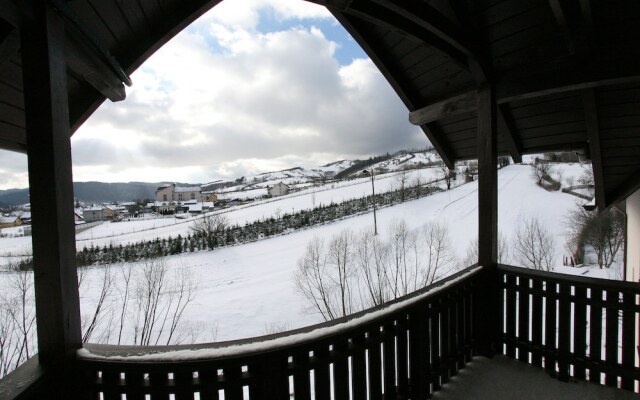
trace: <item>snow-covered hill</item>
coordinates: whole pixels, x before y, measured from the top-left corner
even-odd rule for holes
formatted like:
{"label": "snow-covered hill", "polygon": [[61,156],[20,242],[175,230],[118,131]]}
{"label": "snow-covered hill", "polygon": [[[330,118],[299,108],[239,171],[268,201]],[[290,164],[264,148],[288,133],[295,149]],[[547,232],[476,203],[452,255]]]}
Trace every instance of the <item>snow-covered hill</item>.
{"label": "snow-covered hill", "polygon": [[[326,225],[240,246],[234,246],[213,251],[168,257],[167,261],[173,269],[190,269],[197,277],[199,285],[197,300],[187,311],[186,319],[206,326],[205,332],[210,332],[214,324],[217,331],[217,341],[265,334],[266,327],[274,324],[292,328],[320,322],[319,316],[305,312],[304,302],[294,288],[293,276],[298,260],[304,253],[306,244],[314,237],[328,238],[346,228],[355,231],[372,228],[372,216],[367,214]],[[504,167],[499,173],[500,232],[510,238],[526,217],[538,216],[556,238],[555,261],[560,265],[563,252],[563,222],[568,210],[576,205],[577,198],[560,192],[549,192],[535,185],[530,172],[531,166]],[[438,194],[380,210],[378,214],[379,231],[384,235],[394,220],[404,219],[411,228],[418,228],[427,222],[435,220],[447,224],[457,256],[463,258],[467,248],[477,235],[477,193],[477,182],[472,182]],[[95,288],[82,293],[82,306],[90,309],[98,292]],[[205,334],[200,340],[212,339]],[[97,268],[93,276],[100,276]]]}
{"label": "snow-covered hill", "polygon": [[[440,161],[439,155],[433,150],[402,152],[390,156],[383,161],[370,163],[366,160],[343,160],[330,163],[323,166],[308,168],[299,167],[278,171],[261,173],[256,175],[242,177],[232,181],[217,180],[204,185],[203,188],[221,193],[228,198],[258,198],[266,195],[266,188],[281,182],[285,183],[295,190],[319,184],[333,179],[345,171],[350,172],[351,167],[356,169],[352,172],[346,173],[347,177],[356,177],[365,168],[369,169],[373,168],[379,174],[422,168]],[[355,168],[362,165],[362,168]]]}
{"label": "snow-covered hill", "polygon": [[[306,311],[304,301],[294,288],[293,275],[308,243],[315,237],[328,238],[346,229],[356,232],[373,227],[373,219],[371,213],[304,230],[243,245],[166,257],[165,261],[172,270],[188,270],[199,284],[195,302],[185,310],[185,321],[201,330],[199,341],[224,340],[260,335],[273,326],[292,328],[320,322],[320,316]],[[605,273],[595,270],[560,267],[564,249],[564,221],[569,210],[582,200],[559,191],[549,192],[535,185],[529,165],[513,165],[499,170],[499,225],[501,234],[510,240],[526,218],[538,217],[555,238],[555,263],[557,271],[607,277]],[[417,229],[431,221],[439,221],[448,227],[455,254],[461,261],[477,234],[477,216],[479,212],[477,200],[477,182],[464,183],[460,180],[453,189],[379,210],[377,216],[379,233],[385,236],[394,221],[404,220],[410,228]],[[341,201],[370,194],[371,182],[367,177],[307,189],[286,196],[257,202],[225,211],[231,222],[241,224],[285,212],[312,208],[318,205]],[[119,244],[189,233],[192,220],[183,221],[170,218],[146,221],[107,223],[78,235],[78,246]],[[83,313],[89,313],[94,309],[99,293],[100,278],[105,266],[86,269],[81,297]],[[27,252],[29,238],[0,238],[0,254]],[[376,176],[376,191],[394,190],[399,184],[399,171]],[[424,182],[438,178],[438,167],[409,171],[407,178]],[[554,174],[574,178],[584,173],[584,167],[577,164],[559,164]],[[121,290],[117,279],[107,301],[116,304]],[[390,169],[419,158],[415,155],[403,162],[385,161]],[[0,279],[0,290],[4,290],[7,281]],[[121,269],[123,265],[115,265],[108,268]]]}

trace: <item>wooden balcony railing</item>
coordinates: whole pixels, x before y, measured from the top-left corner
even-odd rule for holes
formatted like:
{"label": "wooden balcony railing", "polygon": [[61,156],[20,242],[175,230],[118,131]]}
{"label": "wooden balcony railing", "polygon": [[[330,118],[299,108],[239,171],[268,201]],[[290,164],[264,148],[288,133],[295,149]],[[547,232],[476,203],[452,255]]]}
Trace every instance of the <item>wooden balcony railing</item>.
{"label": "wooden balcony railing", "polygon": [[84,398],[109,400],[122,398],[123,393],[127,400],[160,399],[218,399],[224,396],[224,400],[252,399],[331,399],[331,391],[336,399],[366,399],[368,392],[371,399],[425,398],[456,374],[474,356],[474,308],[478,298],[481,267],[472,267],[420,291],[382,306],[334,321],[286,333],[245,340],[205,345],[161,347],[127,347],[90,345],[79,352],[78,369]]}
{"label": "wooden balcony railing", "polygon": [[638,343],[639,304],[640,286],[636,283],[589,278],[536,271],[501,265],[498,269],[498,279],[501,285],[501,311],[503,351],[505,355],[544,368],[551,374],[564,381],[570,378],[590,381],[634,391],[640,378],[640,372],[636,358]]}
{"label": "wooden balcony railing", "polygon": [[[127,400],[238,399],[316,399],[426,399],[466,365],[481,348],[496,348],[484,342],[488,331],[499,353],[545,369],[560,380],[573,378],[636,391],[640,376],[637,359],[640,287],[634,283],[570,276],[499,265],[489,269],[473,266],[431,286],[393,302],[334,321],[279,334],[244,340],[198,345],[150,347],[88,345],[78,352],[75,386],[81,399]],[[0,389],[7,389],[6,382],[26,382],[24,374],[36,376],[37,364],[31,361],[0,382]],[[486,326],[496,320],[495,329]]]}

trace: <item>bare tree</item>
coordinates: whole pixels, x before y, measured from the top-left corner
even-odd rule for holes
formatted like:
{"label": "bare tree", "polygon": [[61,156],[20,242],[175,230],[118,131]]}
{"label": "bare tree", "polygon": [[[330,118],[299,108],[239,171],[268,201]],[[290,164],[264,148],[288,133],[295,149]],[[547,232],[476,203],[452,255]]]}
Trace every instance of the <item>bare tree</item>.
{"label": "bare tree", "polygon": [[423,226],[421,239],[423,244],[423,255],[424,265],[422,275],[422,286],[428,285],[450,273],[456,264],[456,259],[452,249],[447,226],[439,222],[431,222]]}
{"label": "bare tree", "polygon": [[[197,282],[191,274],[190,269],[183,266],[179,269],[174,271],[174,275],[172,281],[169,291],[165,294],[166,310],[163,317],[160,332],[166,331],[166,345],[170,344],[178,328],[179,323],[182,319],[185,310],[190,303],[194,300],[197,289]],[[161,335],[158,335],[156,342],[157,345]],[[165,329],[168,323],[168,330]]]}
{"label": "bare tree", "polygon": [[311,309],[321,314],[326,321],[344,316],[369,306],[374,306],[410,293],[444,276],[452,271],[456,264],[446,227],[438,223],[432,223],[417,231],[409,229],[404,221],[395,221],[384,238],[377,236],[372,231],[364,231],[357,235],[345,231],[331,238],[327,247],[320,238],[315,238],[308,244],[304,257],[298,261],[298,269],[294,278],[297,289],[307,299]]}
{"label": "bare tree", "polygon": [[35,330],[36,325],[33,286],[33,273],[19,268],[19,266],[10,263],[8,268],[9,272],[8,278],[7,293],[0,293],[0,377],[7,374],[33,356],[36,345]]}
{"label": "bare tree", "polygon": [[417,249],[418,243],[417,232],[409,230],[404,220],[396,220],[391,223],[389,230],[389,245],[390,261],[389,270],[387,274],[391,291],[392,298],[396,298],[414,291],[420,286],[420,257]]}
{"label": "bare tree", "polygon": [[4,297],[4,295],[0,295],[3,298],[0,298],[0,378],[7,374],[20,365],[20,361],[27,358],[21,355],[21,341],[13,316],[17,311],[18,303]]}
{"label": "bare tree", "polygon": [[[511,256],[508,242],[505,236],[501,233],[499,233],[498,238],[498,263],[505,264],[510,264],[512,261],[512,256]],[[479,243],[476,237],[468,246],[464,260],[462,262],[461,267],[467,267],[474,264],[478,262],[478,247]]]}
{"label": "bare tree", "polygon": [[298,268],[295,274],[294,279],[297,290],[311,303],[311,307],[321,315],[325,321],[335,319],[337,316],[330,299],[332,289],[327,274],[326,256],[324,246],[324,241],[318,237],[314,237],[307,245],[304,256],[298,260]]}
{"label": "bare tree", "polygon": [[534,217],[525,221],[523,225],[517,231],[514,240],[515,259],[523,266],[529,268],[539,270],[549,271],[553,270],[553,257],[555,250],[555,244],[553,238],[546,228],[537,218]]}
{"label": "bare tree", "polygon": [[[88,342],[92,337],[97,328],[103,323],[105,319],[109,318],[113,310],[109,310],[105,301],[114,281],[113,270],[108,266],[102,267],[99,284],[98,299],[92,314],[83,316],[82,320],[83,336],[82,338],[83,342]],[[112,324],[105,324],[100,331],[100,337],[98,340],[99,343],[103,342],[107,342],[110,336]],[[84,284],[85,279],[81,280]]]}
{"label": "bare tree", "polygon": [[352,258],[353,256],[353,235],[350,231],[346,230],[334,236],[329,242],[327,250],[327,262],[329,266],[329,277],[333,284],[334,292],[337,297],[338,308],[341,316],[345,316],[351,314],[354,310],[354,306],[351,279],[354,273]]}
{"label": "bare tree", "polygon": [[451,188],[452,183],[456,176],[455,170],[453,169],[449,169],[449,168],[446,164],[442,163],[439,168],[441,177],[445,182],[448,190]]}
{"label": "bare tree", "polygon": [[532,171],[532,175],[536,181],[537,184],[541,186],[543,181],[551,174],[553,169],[551,164],[547,162],[538,161],[536,164],[532,165],[533,169]]}
{"label": "bare tree", "polygon": [[356,237],[354,249],[354,261],[358,273],[360,284],[357,285],[361,307],[368,307],[382,304],[390,299],[390,294],[388,288],[388,275],[387,266],[389,263],[390,250],[388,244],[383,242],[380,237],[375,235],[371,230],[364,230]]}
{"label": "bare tree", "polygon": [[229,220],[227,216],[219,213],[208,213],[195,220],[194,221],[191,230],[194,234],[206,238],[207,246],[211,249],[215,248],[214,241],[215,235],[223,231],[229,224]]}
{"label": "bare tree", "polygon": [[568,232],[567,247],[572,253],[573,257],[580,262],[582,261],[582,254],[587,246],[595,251],[598,261],[599,268],[610,268],[614,261],[624,242],[624,218],[621,212],[614,209],[610,209],[600,213],[596,210],[588,211],[583,207],[579,205],[570,212],[566,225]]}
{"label": "bare tree", "polygon": [[405,201],[406,188],[408,184],[408,174],[406,170],[402,170],[395,178],[398,184],[400,192],[401,199],[401,203]]}
{"label": "bare tree", "polygon": [[124,284],[124,287],[121,286],[119,289],[121,298],[119,322],[118,327],[118,335],[117,344],[120,345],[123,339],[123,332],[126,321],[126,317],[129,304],[131,289],[131,280],[133,273],[133,268],[132,264],[124,264],[120,270],[120,276],[121,280]]}

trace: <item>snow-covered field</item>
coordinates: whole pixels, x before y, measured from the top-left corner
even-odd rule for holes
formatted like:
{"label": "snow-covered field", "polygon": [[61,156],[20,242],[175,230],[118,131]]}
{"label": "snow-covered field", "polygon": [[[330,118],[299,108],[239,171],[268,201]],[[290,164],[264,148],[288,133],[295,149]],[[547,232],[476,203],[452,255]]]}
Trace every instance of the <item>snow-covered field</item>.
{"label": "snow-covered field", "polygon": [[[184,320],[201,325],[200,341],[237,339],[264,334],[268,327],[274,326],[294,328],[320,322],[320,316],[306,311],[304,301],[294,288],[293,277],[297,261],[304,253],[307,243],[315,237],[327,238],[346,229],[355,231],[372,228],[373,219],[370,213],[325,225],[243,245],[167,257],[166,262],[173,270],[188,269],[198,282],[197,298],[185,311]],[[535,185],[529,165],[514,165],[499,170],[499,225],[501,234],[510,239],[526,218],[538,217],[555,237],[555,271],[593,276],[608,277],[608,272],[590,268],[561,268],[564,244],[564,222],[568,211],[582,200],[568,194],[547,191]],[[383,235],[394,220],[403,219],[412,228],[417,228],[430,221],[436,220],[448,226],[455,253],[460,259],[464,258],[468,246],[477,237],[477,218],[478,210],[476,181],[417,200],[411,200],[396,206],[379,210],[377,216],[379,230]],[[314,188],[273,200],[249,205],[226,211],[232,222],[240,224],[282,213],[369,195],[372,183],[366,178],[324,189]],[[78,247],[93,244],[123,243],[156,237],[175,236],[188,233],[191,221],[167,219],[136,222],[107,223],[78,235]],[[91,312],[95,307],[99,293],[97,286],[104,266],[87,269],[84,288],[81,292],[81,302],[83,313]],[[28,250],[28,238],[2,238],[0,242],[1,254]],[[393,174],[376,178],[376,191],[385,191],[397,187],[399,179]],[[430,169],[410,172],[409,183],[419,175],[423,181],[435,179],[437,171]],[[562,165],[563,176],[582,174],[582,167],[577,165]],[[117,288],[112,290],[108,301],[114,301],[119,295]]]}

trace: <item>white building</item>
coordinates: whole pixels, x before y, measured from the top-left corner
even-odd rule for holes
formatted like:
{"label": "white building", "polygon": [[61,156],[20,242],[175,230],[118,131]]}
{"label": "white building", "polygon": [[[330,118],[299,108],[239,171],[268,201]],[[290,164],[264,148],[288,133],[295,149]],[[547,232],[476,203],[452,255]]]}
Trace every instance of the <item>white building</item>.
{"label": "white building", "polygon": [[268,187],[267,190],[268,195],[272,197],[284,195],[289,193],[289,191],[290,187],[287,185],[281,182],[271,187]]}
{"label": "white building", "polygon": [[178,186],[174,183],[163,186],[157,188],[156,193],[156,201],[165,202],[179,202],[191,200],[202,202],[203,198],[200,186]]}

